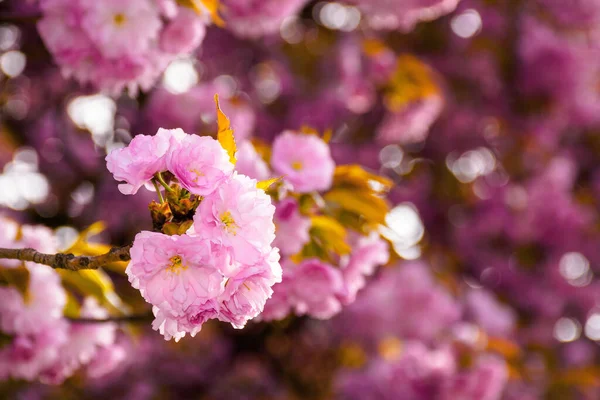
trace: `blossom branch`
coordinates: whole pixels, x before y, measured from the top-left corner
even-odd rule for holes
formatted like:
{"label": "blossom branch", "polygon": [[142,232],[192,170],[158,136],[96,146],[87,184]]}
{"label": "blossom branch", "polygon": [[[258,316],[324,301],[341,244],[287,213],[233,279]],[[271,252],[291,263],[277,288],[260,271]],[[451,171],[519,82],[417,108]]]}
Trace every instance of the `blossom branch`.
{"label": "blossom branch", "polygon": [[23,14],[15,13],[0,13],[0,21],[5,22],[12,22],[16,23],[21,22],[34,22],[42,18],[42,14],[40,13]]}
{"label": "blossom branch", "polygon": [[152,313],[148,313],[144,314],[136,314],[132,315],[116,316],[104,318],[77,318],[75,317],[66,319],[73,323],[89,324],[102,323],[123,323],[146,322],[151,321],[154,317]]}
{"label": "blossom branch", "polygon": [[121,261],[130,261],[130,251],[131,245],[121,247],[114,247],[108,252],[104,254],[96,256],[76,256],[70,253],[47,254],[39,252],[31,248],[19,249],[12,249],[0,248],[0,259],[9,259],[35,262],[35,263],[47,265],[55,269],[64,269],[74,271],[89,269],[96,269],[110,263]]}

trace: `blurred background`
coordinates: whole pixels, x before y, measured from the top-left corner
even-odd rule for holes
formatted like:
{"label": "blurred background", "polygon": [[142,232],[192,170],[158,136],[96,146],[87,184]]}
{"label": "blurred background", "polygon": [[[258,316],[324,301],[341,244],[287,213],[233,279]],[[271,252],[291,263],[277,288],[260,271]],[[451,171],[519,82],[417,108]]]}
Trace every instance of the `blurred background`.
{"label": "blurred background", "polygon": [[123,197],[103,161],[108,151],[128,143],[135,134],[153,134],[158,127],[183,129],[188,133],[211,134],[217,131],[213,95],[219,93],[239,142],[270,143],[281,131],[306,126],[332,131],[331,149],[338,164],[357,163],[394,181],[385,235],[394,251],[393,262],[377,271],[352,305],[328,321],[293,316],[275,323],[251,323],[241,332],[210,321],[195,339],[166,343],[145,324],[131,326],[121,339],[125,355],[116,370],[98,379],[72,378],[60,386],[15,382],[0,385],[3,398],[244,399],[600,399],[600,223],[600,0],[354,0],[346,2],[294,0],[222,0],[224,27],[208,26],[202,44],[191,54],[169,60],[149,89],[132,94],[115,94],[92,82],[82,83],[64,76],[35,26],[43,15],[35,1],[0,0],[0,206],[2,214],[23,223],[42,224],[55,229],[62,248],[67,249],[83,229],[99,220],[107,227],[94,240],[114,244],[128,243],[139,230],[152,228],[147,207],[152,193]]}

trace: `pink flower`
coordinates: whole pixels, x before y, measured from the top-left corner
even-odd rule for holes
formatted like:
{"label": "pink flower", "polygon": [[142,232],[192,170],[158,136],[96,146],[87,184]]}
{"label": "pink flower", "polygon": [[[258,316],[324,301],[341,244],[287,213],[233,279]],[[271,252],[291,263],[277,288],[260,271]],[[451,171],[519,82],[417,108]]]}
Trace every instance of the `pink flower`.
{"label": "pink flower", "polygon": [[155,173],[166,170],[166,157],[172,147],[175,147],[187,137],[185,133],[179,129],[168,130],[160,128],[155,136],[139,135],[135,136],[128,146],[124,148],[114,150],[106,156],[107,167],[117,181],[124,181],[127,183],[119,185],[119,190],[124,194],[136,194],[139,188],[149,182]]}
{"label": "pink flower", "polygon": [[174,338],[176,343],[188,333],[193,337],[201,330],[203,324],[210,319],[217,318],[218,312],[218,303],[214,300],[209,300],[202,303],[200,299],[197,304],[190,306],[185,313],[177,313],[162,309],[156,306],[152,307],[155,318],[152,324],[153,329],[158,331],[164,336],[165,340],[170,340]]}
{"label": "pink flower", "polygon": [[236,156],[237,160],[236,169],[239,173],[249,176],[251,178],[259,180],[266,180],[272,175],[267,164],[260,156],[250,141],[242,141],[238,146]]}
{"label": "pink flower", "polygon": [[157,9],[152,2],[145,0],[110,0],[101,2],[94,0],[80,0],[84,13],[82,20],[82,27],[105,57],[116,57],[122,55],[129,55],[146,52],[151,45],[151,41],[157,39],[162,23]]}
{"label": "pink flower", "polygon": [[235,34],[242,37],[255,38],[262,36],[279,32],[280,26],[286,17],[292,16],[301,9],[308,0],[223,0],[223,15],[228,28],[232,30]]}
{"label": "pink flower", "polygon": [[229,278],[225,287],[225,291],[220,297],[221,305],[219,318],[221,321],[230,322],[235,328],[240,329],[246,325],[247,321],[259,315],[263,310],[266,302],[271,296],[273,292],[272,286],[276,283],[281,282],[282,271],[279,261],[279,253],[277,249],[273,249],[268,255],[264,257],[256,264],[245,268],[231,278]]}
{"label": "pink flower", "polygon": [[292,198],[287,198],[278,203],[275,214],[276,236],[273,245],[279,248],[283,255],[292,255],[298,253],[310,239],[309,230],[311,226],[311,222],[309,218],[305,217],[299,212],[297,201]]}
{"label": "pink flower", "polygon": [[491,356],[481,356],[477,361],[476,365],[472,369],[456,374],[445,382],[440,391],[440,399],[445,400],[457,399],[472,400],[499,400],[508,380],[508,369],[505,361],[499,357]]}
{"label": "pink flower", "polygon": [[341,272],[332,266],[317,259],[310,259],[302,262],[299,266],[291,267],[293,283],[292,300],[295,310],[298,315],[302,315],[306,314],[319,319],[329,319],[341,310],[341,305],[339,298],[344,295],[344,284]]}
{"label": "pink flower", "polygon": [[470,316],[484,329],[486,333],[492,336],[508,336],[513,332],[516,326],[516,315],[512,308],[499,302],[497,298],[490,292],[483,289],[470,290],[466,295],[467,310]]}
{"label": "pink flower", "polygon": [[[93,0],[40,0],[43,17],[37,24],[40,35],[65,77],[73,77],[82,84],[91,84],[114,95],[118,95],[126,87],[134,96],[140,88],[145,91],[150,90],[167,66],[180,55],[192,52],[202,39],[204,19],[201,15],[183,25],[188,28],[184,36],[180,36],[172,29],[164,28],[161,17],[172,18],[177,16],[179,7],[173,2],[146,0],[139,0],[98,2]],[[165,39],[166,51],[161,48],[162,37],[173,39]],[[182,42],[176,47],[174,41],[178,36]],[[177,50],[182,52],[171,53]]]}
{"label": "pink flower", "polygon": [[181,145],[170,153],[167,159],[167,169],[172,172],[179,181],[182,187],[197,195],[206,196],[210,194],[227,180],[231,175],[234,168],[225,149],[215,139],[205,136],[188,135],[181,141]]}
{"label": "pink flower", "polygon": [[273,221],[275,208],[271,203],[271,198],[261,189],[256,188],[257,181],[236,173],[227,181],[222,183],[212,195],[206,197],[200,204],[194,217],[193,229],[197,235],[214,242],[231,248],[236,261],[246,264],[253,264],[263,255],[269,252],[275,236],[275,227]]}
{"label": "pink flower", "polygon": [[293,285],[293,280],[290,276],[284,275],[281,282],[273,286],[273,294],[266,303],[262,312],[258,317],[259,320],[268,321],[284,319],[292,310],[293,305],[291,300]]}
{"label": "pink flower", "polygon": [[38,225],[34,226],[30,225],[24,225],[20,227],[22,236],[18,244],[20,247],[29,248],[33,248],[38,251],[51,254],[58,252],[58,240],[51,229],[44,226]]}
{"label": "pink flower", "polygon": [[335,166],[329,147],[322,139],[315,135],[298,133],[290,131],[285,131],[274,140],[272,151],[272,165],[277,174],[283,175],[285,179],[293,185],[295,191],[301,193],[326,190],[331,187]]}
{"label": "pink flower", "polygon": [[351,237],[350,244],[353,250],[349,258],[348,258],[341,263],[342,273],[347,291],[347,296],[343,300],[344,304],[349,304],[355,301],[357,292],[365,286],[365,276],[371,276],[375,271],[376,267],[387,263],[389,259],[389,250],[387,242],[383,240],[377,232],[372,232],[367,236],[357,236]]}
{"label": "pink flower", "polygon": [[3,332],[14,334],[35,334],[58,322],[62,318],[64,306],[66,305],[66,294],[61,285],[59,275],[51,267],[27,262],[26,266],[29,271],[29,281],[26,298],[14,287],[6,286],[0,287],[0,327]]}
{"label": "pink flower", "polygon": [[206,33],[206,28],[204,22],[196,15],[194,11],[186,9],[180,9],[176,16],[166,27],[162,32],[160,38],[160,44],[161,50],[171,54],[192,53],[202,42]]}
{"label": "pink flower", "polygon": [[67,338],[68,324],[63,321],[59,321],[59,323],[50,325],[36,334],[24,335],[20,335],[14,338],[11,344],[0,349],[0,378],[10,377],[18,379],[23,379],[31,381],[39,378],[54,366],[58,361],[62,346],[67,343]]}
{"label": "pink flower", "polygon": [[380,125],[377,130],[377,142],[381,144],[399,143],[403,144],[418,143],[423,141],[427,138],[431,125],[437,120],[443,108],[443,99],[437,95],[432,95],[414,103],[408,105],[403,109],[397,112],[387,114]]}
{"label": "pink flower", "polygon": [[225,254],[214,254],[210,242],[201,238],[186,235],[178,236],[169,236],[159,233],[143,231],[136,235],[131,252],[131,261],[126,270],[129,280],[134,288],[139,289],[145,300],[151,304],[165,310],[175,316],[181,316],[189,313],[189,307],[203,305],[210,300],[215,299],[224,292],[225,278],[221,271],[228,268]]}
{"label": "pink flower", "polygon": [[356,4],[365,16],[370,26],[375,29],[392,30],[400,30],[406,32],[411,31],[418,22],[434,20],[453,11],[460,0],[352,0],[351,3]]}
{"label": "pink flower", "polygon": [[88,377],[94,379],[102,377],[116,370],[127,358],[127,352],[123,346],[118,344],[112,344],[114,345],[100,348],[94,358],[88,365],[86,371]]}
{"label": "pink flower", "polygon": [[[73,323],[69,324],[68,338],[68,343],[60,349],[59,361],[46,373],[46,379],[54,383],[60,383],[66,378],[72,375],[80,366],[89,364],[96,355],[100,348],[113,345],[115,341],[117,325],[111,322],[89,324],[85,323]],[[89,297],[85,299],[80,312],[81,318],[89,318],[100,319],[109,317],[107,310],[99,306],[95,298]]]}

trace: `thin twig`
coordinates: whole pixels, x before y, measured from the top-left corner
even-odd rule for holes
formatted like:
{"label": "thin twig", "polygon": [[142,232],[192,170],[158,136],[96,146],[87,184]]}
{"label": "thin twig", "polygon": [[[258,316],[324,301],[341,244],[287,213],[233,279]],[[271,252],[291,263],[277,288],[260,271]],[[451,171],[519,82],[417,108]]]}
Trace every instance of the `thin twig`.
{"label": "thin twig", "polygon": [[66,319],[73,323],[91,324],[98,323],[107,323],[111,322],[114,323],[145,322],[149,321],[153,319],[153,313],[147,313],[145,314],[140,314],[120,316],[116,316],[99,319],[97,318],[75,318],[67,317]]}
{"label": "thin twig", "polygon": [[0,259],[10,259],[33,262],[50,266],[55,269],[64,269],[74,271],[90,269],[96,269],[110,263],[121,261],[130,261],[130,252],[131,245],[121,247],[114,247],[107,253],[96,256],[76,256],[72,254],[59,253],[57,254],[49,254],[41,253],[31,248],[19,249],[12,249],[0,248]]}

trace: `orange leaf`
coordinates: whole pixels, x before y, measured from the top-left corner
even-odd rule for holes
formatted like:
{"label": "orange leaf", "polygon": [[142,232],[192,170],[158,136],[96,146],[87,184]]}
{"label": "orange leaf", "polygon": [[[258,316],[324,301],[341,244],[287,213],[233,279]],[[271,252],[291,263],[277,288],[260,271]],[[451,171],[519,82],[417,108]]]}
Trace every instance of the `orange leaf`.
{"label": "orange leaf", "polygon": [[235,165],[236,161],[235,154],[237,150],[233,131],[229,118],[224,114],[220,107],[218,94],[215,94],[215,100],[217,112],[218,133],[217,138],[222,147],[226,150],[230,158],[230,161]]}

